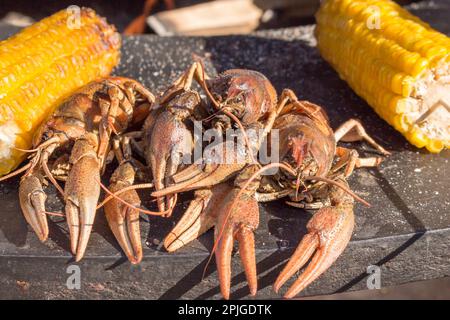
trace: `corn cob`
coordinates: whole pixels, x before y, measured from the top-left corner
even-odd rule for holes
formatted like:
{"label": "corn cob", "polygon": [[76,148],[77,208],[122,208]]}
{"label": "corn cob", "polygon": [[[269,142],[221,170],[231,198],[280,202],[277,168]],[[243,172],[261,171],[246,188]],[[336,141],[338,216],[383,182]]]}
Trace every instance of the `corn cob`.
{"label": "corn cob", "polygon": [[419,148],[425,147],[431,152],[437,153],[450,146],[450,38],[434,30],[427,24],[390,0],[329,0],[323,2],[316,15],[317,25],[315,32],[321,54],[338,72],[357,94],[366,100],[369,105],[386,121],[405,136],[408,141]]}
{"label": "corn cob", "polygon": [[8,39],[0,43],[0,176],[7,173],[16,167],[24,159],[24,153],[17,149],[30,149],[33,134],[43,119],[53,112],[61,100],[80,87],[100,77],[107,76],[119,60],[120,36],[112,25],[108,25],[104,19],[95,14],[93,10],[83,7],[80,12],[80,28],[74,28],[68,21],[72,18],[67,10],[63,10],[34,24]]}

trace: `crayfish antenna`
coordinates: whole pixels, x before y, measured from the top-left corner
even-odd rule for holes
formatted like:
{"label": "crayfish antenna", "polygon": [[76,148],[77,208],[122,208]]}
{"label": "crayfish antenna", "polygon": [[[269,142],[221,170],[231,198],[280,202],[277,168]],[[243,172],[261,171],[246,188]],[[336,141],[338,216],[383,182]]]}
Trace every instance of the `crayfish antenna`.
{"label": "crayfish antenna", "polygon": [[41,212],[51,216],[64,217],[66,216],[63,213],[59,212],[43,211]]}
{"label": "crayfish antenna", "polygon": [[344,185],[334,180],[329,179],[324,177],[316,176],[309,176],[302,179],[307,180],[315,180],[322,181],[327,183],[338,187],[354,198],[356,200],[368,207],[372,206],[366,201],[357,195],[347,187]]}
{"label": "crayfish antenna", "polygon": [[99,180],[97,180],[97,182],[100,186],[108,195],[117,200],[128,207],[132,209],[137,210],[142,213],[149,215],[157,216],[161,216],[165,215],[173,209],[174,208],[170,208],[164,211],[157,211],[157,212],[139,208],[128,202],[119,197],[118,194],[122,193],[126,191],[133,190],[133,188],[125,188],[115,193],[113,193]]}
{"label": "crayfish antenna", "polygon": [[[144,189],[153,188],[155,184],[151,183],[146,183],[144,184],[137,184],[126,187],[116,192],[111,192],[108,188],[109,193],[107,192],[109,194],[98,206],[97,204],[97,209],[99,209],[102,207],[116,196],[123,193],[131,190]],[[99,181],[97,181],[102,187],[108,189]],[[156,201],[156,198],[155,200],[152,201]]]}
{"label": "crayfish antenna", "polygon": [[30,162],[24,166],[0,178],[0,182],[4,181],[21,173],[25,171],[31,167],[32,163]]}

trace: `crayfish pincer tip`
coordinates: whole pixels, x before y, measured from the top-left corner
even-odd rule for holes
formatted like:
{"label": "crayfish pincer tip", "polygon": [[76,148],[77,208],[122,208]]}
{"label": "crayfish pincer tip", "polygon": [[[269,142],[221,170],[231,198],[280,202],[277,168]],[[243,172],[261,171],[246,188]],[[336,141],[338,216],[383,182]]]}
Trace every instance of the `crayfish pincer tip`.
{"label": "crayfish pincer tip", "polygon": [[41,227],[33,228],[38,238],[41,242],[45,242],[48,238],[49,231],[48,228],[47,224],[46,217],[42,217],[44,218],[41,218],[41,222],[42,222],[46,221],[39,226]]}
{"label": "crayfish pincer tip", "polygon": [[278,294],[278,293],[280,290],[280,289],[289,278],[285,273],[283,275],[283,273],[279,275],[274,284],[273,287],[274,292]]}
{"label": "crayfish pincer tip", "polygon": [[136,265],[137,265],[141,262],[142,258],[143,257],[128,257],[129,260],[131,264]]}
{"label": "crayfish pincer tip", "polygon": [[177,250],[185,245],[182,241],[178,239],[174,239],[174,240],[167,244],[164,244],[164,246],[167,252],[171,253]]}
{"label": "crayfish pincer tip", "polygon": [[176,239],[176,235],[174,235],[171,231],[165,238],[163,241],[163,245],[165,249],[167,252],[171,252],[170,249],[170,248],[172,244]]}
{"label": "crayfish pincer tip", "polygon": [[[231,258],[233,246],[233,240],[232,232],[231,228],[227,228],[219,241],[217,249],[215,253],[218,276],[219,277],[220,289],[223,297],[228,300],[229,299],[231,283]],[[215,233],[218,234],[218,232]],[[217,240],[217,234],[216,237]]]}
{"label": "crayfish pincer tip", "polygon": [[47,218],[45,213],[38,213],[37,216],[39,216],[38,219],[39,220],[37,224],[38,225],[34,224],[33,229],[41,242],[45,242],[48,238],[49,231],[48,227]]}
{"label": "crayfish pincer tip", "polygon": [[21,208],[25,218],[36,234],[41,242],[47,241],[49,231],[47,219],[45,211],[45,207],[46,195],[42,188],[39,178],[33,175],[31,175],[21,179],[19,190],[19,199]]}
{"label": "crayfish pincer tip", "polygon": [[221,293],[223,297],[224,300],[229,300],[230,298],[230,292],[229,288],[227,289],[221,289]]}
{"label": "crayfish pincer tip", "polygon": [[140,242],[140,238],[137,240],[133,242],[136,242],[132,244],[134,253],[132,254],[128,257],[130,261],[133,265],[137,265],[138,264],[142,261],[143,255],[142,248]]}
{"label": "crayfish pincer tip", "polygon": [[36,231],[36,233],[38,237],[41,242],[45,242],[48,238],[48,231],[46,232],[41,232],[37,233]]}
{"label": "crayfish pincer tip", "polygon": [[276,281],[273,286],[273,288],[274,292],[278,294],[279,290],[281,286],[278,282],[279,281]]}
{"label": "crayfish pincer tip", "polygon": [[238,230],[236,234],[236,238],[239,244],[239,251],[242,263],[244,269],[248,284],[249,289],[252,296],[256,295],[258,286],[257,279],[256,261],[255,252],[255,242],[254,237],[253,228],[241,225]]}
{"label": "crayfish pincer tip", "polygon": [[294,286],[290,288],[289,288],[287,292],[284,294],[283,298],[286,299],[291,299],[293,298],[303,290],[304,288],[303,286],[299,288],[297,288]]}

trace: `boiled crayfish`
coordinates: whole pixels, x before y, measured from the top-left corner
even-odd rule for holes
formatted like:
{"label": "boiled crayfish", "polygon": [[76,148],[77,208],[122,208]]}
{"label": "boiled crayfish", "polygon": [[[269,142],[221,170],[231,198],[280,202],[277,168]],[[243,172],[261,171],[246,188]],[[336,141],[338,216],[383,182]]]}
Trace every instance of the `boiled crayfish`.
{"label": "boiled crayfish", "polygon": [[[128,126],[145,118],[154,100],[154,95],[135,80],[118,77],[111,77],[93,82],[80,89],[64,101],[47,120],[43,122],[34,138],[32,150],[22,150],[31,153],[29,163],[17,171],[1,179],[3,180],[26,170],[20,181],[19,192],[20,205],[26,220],[31,226],[41,241],[46,241],[49,232],[45,206],[46,194],[43,186],[48,178],[61,194],[65,202],[65,215],[69,228],[71,243],[71,249],[78,262],[83,256],[87,246],[95,216],[97,204],[100,194],[100,176],[103,172],[111,145],[111,137],[126,131]],[[58,184],[57,179],[65,181],[64,189]],[[49,161],[53,161],[53,166],[49,166]]]}
{"label": "boiled crayfish", "polygon": [[[291,90],[284,90],[279,100],[275,91],[267,78],[258,72],[246,70],[229,70],[213,78],[206,76],[200,63],[195,63],[177,82],[172,88],[190,90],[192,79],[196,79],[204,90],[217,116],[216,129],[229,128],[234,122],[248,140],[245,146],[243,161],[189,166],[171,177],[171,185],[152,193],[154,197],[172,196],[180,192],[195,190],[195,197],[179,222],[164,240],[165,249],[171,252],[183,246],[211,228],[215,227],[215,242],[214,249],[222,295],[228,299],[230,294],[231,258],[234,239],[238,240],[240,254],[252,296],[257,292],[257,278],[253,231],[258,227],[259,219],[258,202],[269,201],[289,196],[291,200],[286,203],[297,207],[319,209],[308,224],[308,232],[273,286],[276,291],[313,256],[311,263],[284,296],[288,298],[293,297],[326,270],[344,250],[351,236],[354,224],[353,209],[354,199],[364,202],[349,189],[346,180],[354,168],[377,166],[383,158],[359,158],[357,151],[335,146],[338,141],[354,141],[365,140],[384,155],[390,154],[369,137],[358,120],[350,120],[333,132],[325,112],[321,107],[306,101],[299,101]],[[263,166],[254,159],[263,140],[274,133],[278,134],[278,150],[270,150],[278,153],[281,161]],[[257,139],[248,139],[247,130],[256,127],[263,131]],[[238,152],[235,148],[221,148],[216,152]],[[276,174],[263,175],[266,170],[280,168]]]}
{"label": "boiled crayfish", "polygon": [[[193,191],[195,196],[183,216],[163,241],[168,252],[176,251],[214,226],[215,243],[213,249],[216,259],[221,292],[226,299],[230,297],[231,261],[234,240],[239,241],[239,250],[251,294],[257,293],[257,274],[253,232],[259,225],[259,203],[289,197],[287,204],[295,207],[318,210],[309,221],[306,234],[274,284],[275,292],[301,268],[310,261],[304,271],[285,294],[288,299],[295,296],[330,267],[348,244],[354,227],[353,207],[355,199],[369,205],[351,191],[346,180],[355,168],[376,166],[382,161],[382,157],[360,158],[355,150],[337,146],[338,141],[350,142],[364,140],[386,157],[389,153],[372,139],[357,120],[349,120],[333,132],[326,114],[320,106],[298,99],[292,90],[284,89],[279,98],[269,80],[259,72],[242,69],[228,70],[214,77],[206,75],[202,62],[196,62],[164,92],[156,98],[140,84],[130,79],[112,78],[92,83],[65,101],[42,126],[36,138],[30,162],[22,171],[27,170],[19,187],[20,201],[25,217],[42,241],[48,236],[45,206],[46,197],[42,185],[45,179],[51,180],[64,196],[73,252],[78,260],[83,256],[97,208],[105,204],[105,212],[109,225],[131,263],[139,263],[142,258],[139,223],[139,212],[167,217],[171,215],[180,192]],[[142,203],[135,189],[150,187],[156,189],[150,194],[156,199],[159,211],[153,212],[139,208]],[[100,184],[100,175],[111,152],[119,165],[111,177],[109,189]],[[195,146],[200,143],[193,131],[196,121],[202,121],[201,133],[212,132],[208,139],[199,140],[204,150],[199,157],[195,155]],[[135,184],[137,171],[152,173],[151,181]],[[276,161],[268,162],[261,157],[263,146],[267,146],[271,155],[277,154]],[[109,195],[100,206],[96,207],[101,185]],[[130,131],[126,129],[143,120],[142,130]],[[193,89],[193,82],[198,82],[204,95]],[[60,188],[57,179],[66,181],[65,189]],[[46,163],[53,158],[52,170]],[[144,164],[137,160],[134,153],[144,160]],[[230,130],[235,132],[227,139]],[[70,158],[66,153],[71,150]]]}

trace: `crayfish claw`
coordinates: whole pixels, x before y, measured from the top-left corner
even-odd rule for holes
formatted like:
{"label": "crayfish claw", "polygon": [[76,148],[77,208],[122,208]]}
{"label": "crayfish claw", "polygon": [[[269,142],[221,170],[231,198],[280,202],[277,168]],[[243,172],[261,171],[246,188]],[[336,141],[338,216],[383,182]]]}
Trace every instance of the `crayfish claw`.
{"label": "crayfish claw", "polygon": [[205,212],[207,205],[212,196],[211,190],[207,189],[197,190],[194,198],[191,202],[185,213],[177,224],[165,238],[164,241],[164,246],[168,252],[172,252],[180,248],[195,239],[203,233],[213,226],[213,219],[207,219],[210,223],[206,223],[205,218],[207,218],[207,214]]}
{"label": "crayfish claw", "polygon": [[[139,211],[126,207],[115,211],[106,209],[109,206],[114,206],[115,199],[109,202],[105,205],[105,211],[108,223],[119,244],[127,257],[132,264],[137,264],[141,262],[143,256],[142,247],[140,236],[139,215]],[[121,202],[117,206],[124,206]],[[123,199],[124,194],[121,195]]]}
{"label": "crayfish claw", "polygon": [[76,141],[72,151],[70,162],[73,164],[65,185],[66,207],[67,224],[68,222],[71,241],[71,250],[76,256],[76,261],[80,261],[84,254],[91,232],[96,212],[96,208],[100,193],[100,171],[101,167],[95,151],[95,142],[92,146],[93,141],[89,141],[89,139],[81,139]]}
{"label": "crayfish claw", "polygon": [[351,237],[354,225],[354,218],[352,206],[345,204],[339,206],[322,208],[315,214],[308,224],[308,233],[302,240],[293,255],[276,280],[273,288],[277,292],[283,284],[301,268],[312,258],[310,262],[302,273],[284,295],[285,299],[294,297],[329,268],[336,260],[345,249]]}
{"label": "crayfish claw", "polygon": [[23,176],[20,182],[19,191],[19,199],[21,208],[26,220],[30,225],[42,243],[47,240],[49,231],[45,208],[46,195],[42,187],[40,179],[34,175]]}
{"label": "crayfish claw", "polygon": [[[120,246],[131,263],[136,264],[140,263],[143,255],[140,234],[139,215],[139,211],[126,205],[115,198],[105,204],[105,214],[109,225]],[[111,178],[110,191],[115,192],[134,184],[135,171],[133,167],[129,162],[125,162],[116,169]],[[119,195],[120,198],[126,202],[131,204],[135,207],[139,207],[141,204],[140,198],[136,190],[129,190]]]}
{"label": "crayfish claw", "polygon": [[215,233],[216,249],[215,254],[221,292],[225,299],[229,299],[231,280],[231,257],[234,240],[239,241],[239,251],[250,291],[251,295],[255,295],[257,290],[257,279],[256,262],[254,244],[254,236],[253,231],[257,229],[259,222],[259,209],[258,204],[253,197],[249,197],[238,188],[234,188],[223,201],[220,207],[215,228]]}
{"label": "crayfish claw", "polygon": [[[96,207],[99,195],[99,190],[92,190],[93,194],[85,197],[79,197],[77,204],[71,199],[68,197],[66,205],[66,214],[71,237],[71,245],[72,253],[76,255],[76,262],[80,261],[84,255],[91,232],[95,217],[96,211]],[[95,187],[88,189],[96,189]],[[95,183],[93,180],[91,183]]]}
{"label": "crayfish claw", "polygon": [[274,283],[274,290],[277,294],[283,284],[290,278],[307,263],[316,250],[319,244],[319,237],[315,234],[306,234],[302,240],[289,261]]}
{"label": "crayfish claw", "polygon": [[195,197],[191,202],[188,208],[178,223],[164,239],[164,245],[167,251],[172,252],[182,247],[200,236],[214,226],[217,216],[217,208],[221,203],[232,188],[228,183],[222,183],[210,188],[200,189],[195,192]]}

